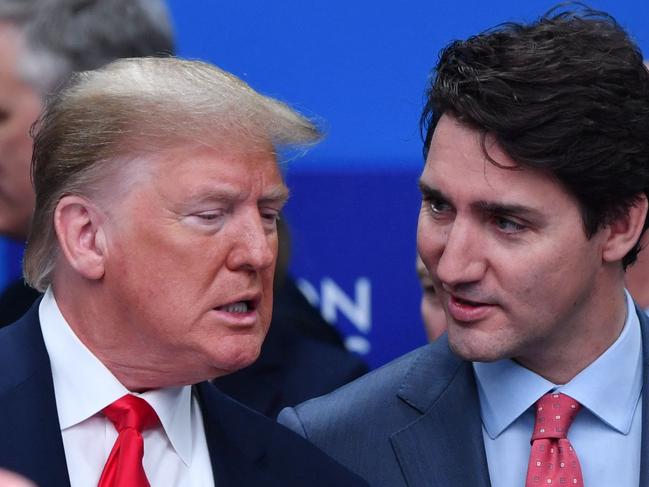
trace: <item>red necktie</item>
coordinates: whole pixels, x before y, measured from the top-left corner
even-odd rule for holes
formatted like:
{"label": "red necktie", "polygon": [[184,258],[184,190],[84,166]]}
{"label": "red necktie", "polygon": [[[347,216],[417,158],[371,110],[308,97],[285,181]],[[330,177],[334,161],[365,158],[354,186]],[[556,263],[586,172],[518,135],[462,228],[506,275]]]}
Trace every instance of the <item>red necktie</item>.
{"label": "red necktie", "polygon": [[583,487],[583,479],[579,462],[577,455],[566,436],[571,423],[581,408],[580,404],[569,396],[558,393],[548,393],[540,398],[536,404],[536,420],[531,442],[531,451],[526,482],[526,487],[552,486],[560,486]]}
{"label": "red necktie", "polygon": [[143,468],[142,461],[144,450],[143,438],[141,434],[143,430],[158,425],[159,419],[155,412],[147,402],[135,396],[128,394],[117,400],[103,409],[103,413],[113,424],[118,432],[118,437],[111,451],[99,481],[98,487],[150,487],[149,483]]}

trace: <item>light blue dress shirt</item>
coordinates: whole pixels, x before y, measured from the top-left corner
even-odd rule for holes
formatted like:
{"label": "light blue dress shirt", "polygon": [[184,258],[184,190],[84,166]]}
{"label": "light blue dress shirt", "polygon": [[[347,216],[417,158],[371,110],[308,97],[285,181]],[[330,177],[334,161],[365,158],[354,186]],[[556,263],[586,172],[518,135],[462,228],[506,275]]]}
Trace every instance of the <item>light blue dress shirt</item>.
{"label": "light blue dress shirt", "polygon": [[483,436],[492,487],[516,487],[525,485],[531,438],[535,417],[532,406],[542,395],[552,390],[568,394],[583,405],[567,435],[578,455],[586,487],[637,487],[639,483],[642,418],[641,390],[642,386],[642,344],[639,320],[631,296],[626,292],[627,317],[623,330],[618,338],[602,355],[565,385],[554,384],[511,360],[473,364],[477,382],[483,426]]}

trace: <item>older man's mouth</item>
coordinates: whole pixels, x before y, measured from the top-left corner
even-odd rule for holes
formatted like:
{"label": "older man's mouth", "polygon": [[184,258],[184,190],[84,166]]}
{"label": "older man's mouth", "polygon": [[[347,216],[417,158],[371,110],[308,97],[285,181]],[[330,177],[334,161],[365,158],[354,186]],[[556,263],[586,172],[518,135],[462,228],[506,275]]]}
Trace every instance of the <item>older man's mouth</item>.
{"label": "older man's mouth", "polygon": [[258,318],[257,310],[259,305],[260,299],[259,297],[249,299],[238,299],[228,303],[213,308],[213,311],[217,313],[220,319],[237,326],[255,325]]}
{"label": "older man's mouth", "polygon": [[232,313],[246,313],[250,310],[255,310],[254,304],[250,301],[240,301],[237,302],[218,307],[215,309],[222,311]]}

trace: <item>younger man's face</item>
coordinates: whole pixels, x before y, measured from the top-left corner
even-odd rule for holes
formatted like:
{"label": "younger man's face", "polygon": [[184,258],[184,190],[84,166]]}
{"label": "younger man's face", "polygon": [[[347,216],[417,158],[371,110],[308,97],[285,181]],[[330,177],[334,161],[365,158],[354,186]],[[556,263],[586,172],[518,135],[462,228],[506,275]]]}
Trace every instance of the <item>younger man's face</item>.
{"label": "younger man's face", "polygon": [[[462,125],[445,114],[436,127],[421,180],[423,198],[418,227],[418,250],[431,275],[447,316],[450,347],[461,357],[475,361],[490,361],[512,357],[525,365],[540,363],[560,353],[588,328],[593,301],[601,296],[603,263],[601,256],[603,237],[600,232],[590,239],[586,238],[577,201],[554,180],[544,173],[524,168],[499,168],[487,160],[483,151],[480,132]],[[516,167],[514,161],[503,152],[493,140],[487,137],[486,147],[491,157],[502,165]]]}

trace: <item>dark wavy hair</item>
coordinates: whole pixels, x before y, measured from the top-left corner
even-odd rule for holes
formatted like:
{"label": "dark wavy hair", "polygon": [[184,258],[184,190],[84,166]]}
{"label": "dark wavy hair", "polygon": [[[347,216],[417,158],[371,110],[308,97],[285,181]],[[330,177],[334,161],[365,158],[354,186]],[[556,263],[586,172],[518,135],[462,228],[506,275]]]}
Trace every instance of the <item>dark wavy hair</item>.
{"label": "dark wavy hair", "polygon": [[[553,175],[579,202],[586,236],[590,238],[604,225],[626,213],[642,193],[649,194],[649,75],[638,47],[611,16],[576,3],[557,6],[531,24],[506,23],[463,41],[454,41],[441,51],[439,60],[426,92],[426,104],[421,117],[421,129],[426,157],[436,124],[444,113],[482,132],[493,134],[505,152],[521,166],[541,169]],[[624,268],[636,260],[641,245],[637,244],[622,260]]]}

